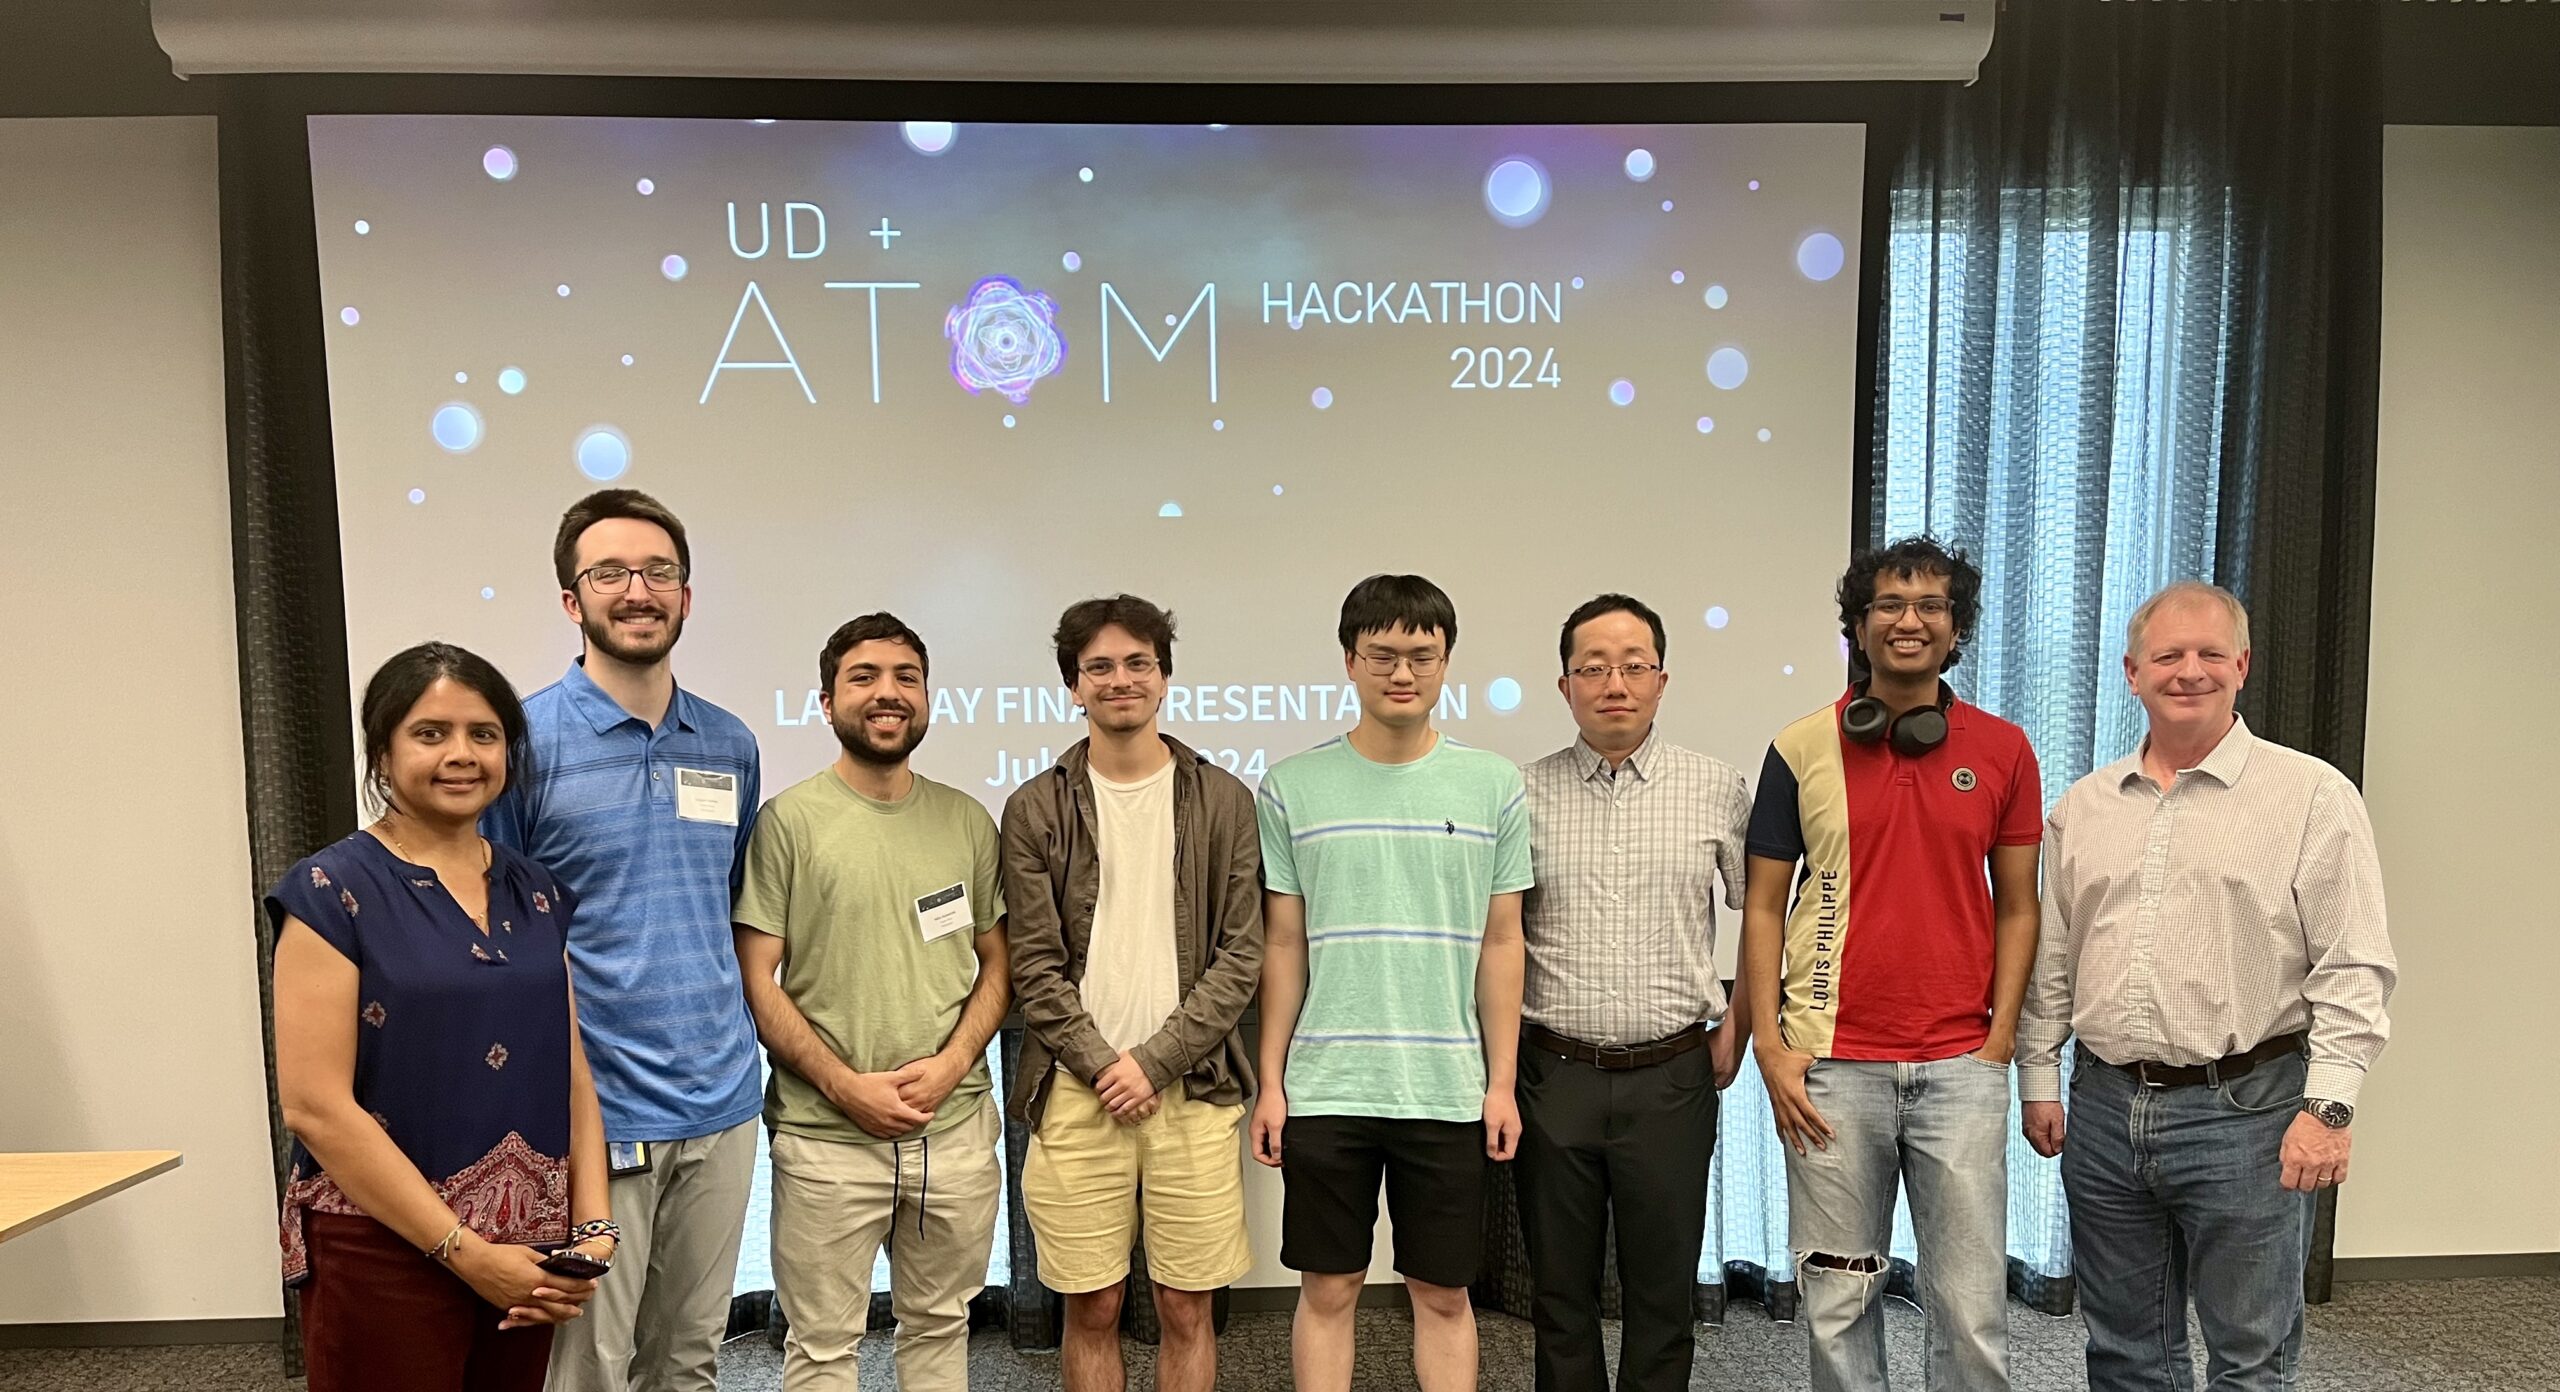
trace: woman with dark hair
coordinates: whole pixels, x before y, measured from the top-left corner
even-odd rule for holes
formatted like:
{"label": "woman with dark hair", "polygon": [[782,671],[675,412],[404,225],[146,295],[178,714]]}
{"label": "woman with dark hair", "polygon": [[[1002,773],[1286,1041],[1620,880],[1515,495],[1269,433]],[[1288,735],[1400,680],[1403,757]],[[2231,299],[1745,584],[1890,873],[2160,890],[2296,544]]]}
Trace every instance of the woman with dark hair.
{"label": "woman with dark hair", "polygon": [[368,681],[360,709],[368,799],[380,815],[368,826],[298,863],[266,900],[277,929],[274,978],[277,1079],[285,1121],[296,1141],[281,1221],[287,1283],[299,1288],[310,1392],[392,1389],[402,1392],[539,1392],[555,1325],[578,1316],[620,1238],[609,1218],[603,1127],[575,1022],[563,944],[574,901],[547,870],[478,836],[479,814],[524,767],[526,720],[512,687],[489,662],[455,646],[429,642],[395,655]]}

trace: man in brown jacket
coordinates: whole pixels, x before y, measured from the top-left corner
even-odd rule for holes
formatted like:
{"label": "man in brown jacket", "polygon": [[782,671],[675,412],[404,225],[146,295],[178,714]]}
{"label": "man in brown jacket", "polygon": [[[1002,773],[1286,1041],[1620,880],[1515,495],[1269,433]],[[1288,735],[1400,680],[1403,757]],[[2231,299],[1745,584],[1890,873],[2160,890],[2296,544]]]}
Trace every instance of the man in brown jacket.
{"label": "man in brown jacket", "polygon": [[1040,1280],[1066,1297],[1062,1361],[1067,1392],[1118,1392],[1126,1380],[1117,1332],[1142,1197],[1149,1272],[1162,1331],[1157,1384],[1165,1392],[1209,1392],[1217,1380],[1211,1295],[1250,1268],[1238,1140],[1253,1073],[1238,1024],[1257,987],[1263,952],[1259,834],[1252,795],[1237,778],[1156,728],[1175,642],[1172,616],[1143,599],[1126,594],[1080,602],[1063,613],[1053,639],[1061,674],[1085,711],[1090,734],[1009,798],[1002,819],[1002,881],[1010,918],[1015,990],[1027,1031],[1009,1105],[1034,1131],[1022,1177],[1023,1204],[1037,1241]]}

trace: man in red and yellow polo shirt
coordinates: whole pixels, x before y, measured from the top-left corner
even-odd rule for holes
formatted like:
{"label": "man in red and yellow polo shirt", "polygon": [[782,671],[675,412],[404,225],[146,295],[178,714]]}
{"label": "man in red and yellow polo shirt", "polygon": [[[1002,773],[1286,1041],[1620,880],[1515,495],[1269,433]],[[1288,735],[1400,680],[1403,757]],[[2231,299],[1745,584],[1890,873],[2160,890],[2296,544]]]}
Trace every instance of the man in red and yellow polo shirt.
{"label": "man in red and yellow polo shirt", "polygon": [[1910,1193],[1931,1388],[2005,1389],[2006,1177],[2010,1057],[2038,929],[2037,858],[2043,808],[2037,759],[2021,729],[1957,698],[1943,680],[1976,621],[1981,576],[1962,556],[1918,537],[1858,556],[1839,584],[1840,617],[1868,676],[1834,702],[1781,730],[1766,757],[1751,821],[1742,975],[1753,1002],[1754,1045],[1788,1163],[1790,1243],[1810,1338],[1816,1392],[1879,1392],[1887,1386],[1882,1306],[1898,1182]]}

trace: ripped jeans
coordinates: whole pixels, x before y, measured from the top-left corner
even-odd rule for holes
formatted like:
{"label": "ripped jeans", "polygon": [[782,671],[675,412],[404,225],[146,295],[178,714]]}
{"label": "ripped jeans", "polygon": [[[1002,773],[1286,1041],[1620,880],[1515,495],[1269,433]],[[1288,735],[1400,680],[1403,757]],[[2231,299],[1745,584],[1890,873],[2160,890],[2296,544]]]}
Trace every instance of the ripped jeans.
{"label": "ripped jeans", "polygon": [[1817,1060],[1805,1080],[1808,1098],[1836,1132],[1829,1147],[1800,1156],[1787,1150],[1790,1245],[1811,1345],[1811,1383],[1816,1392],[1883,1392],[1888,1387],[1883,1299],[1899,1179],[1908,1191],[1918,1249],[1917,1282],[1927,1330],[1925,1385],[1940,1392],[1995,1392],[2006,1387],[2006,1166],[2010,1089],[2008,1068],[1960,1056],[1926,1063]]}

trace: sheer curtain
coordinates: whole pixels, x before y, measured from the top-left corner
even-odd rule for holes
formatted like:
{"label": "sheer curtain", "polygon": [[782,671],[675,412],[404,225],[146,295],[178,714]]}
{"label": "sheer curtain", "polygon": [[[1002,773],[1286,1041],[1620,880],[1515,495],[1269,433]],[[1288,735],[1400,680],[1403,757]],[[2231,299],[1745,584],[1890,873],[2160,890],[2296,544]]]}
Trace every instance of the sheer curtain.
{"label": "sheer curtain", "polygon": [[[2134,606],[2168,580],[2199,576],[2231,586],[2251,607],[2259,665],[2242,707],[2259,731],[2357,771],[2371,510],[2373,306],[2378,135],[2358,86],[2370,70],[2369,15],[2352,3],[2173,5],[2080,0],[2014,0],[1978,84],[1921,92],[1907,131],[1892,184],[1877,333],[1876,414],[1865,538],[1928,533],[1968,551],[1985,574],[1981,623],[1953,682],[1966,697],[2022,725],[2039,751],[2048,804],[2081,775],[2135,747],[2143,720],[2121,677],[2122,632]],[[1701,1267],[1702,1309],[1718,1309],[1728,1289],[1792,1310],[1783,1166],[1755,1069],[1727,1092]],[[2009,1230],[2013,1293],[2055,1314],[2071,1308],[2071,1250],[2057,1167],[2012,1135]],[[1915,1258],[1907,1214],[1898,1212],[1893,1255]],[[2325,1231],[2309,1278],[2325,1291]]]}

